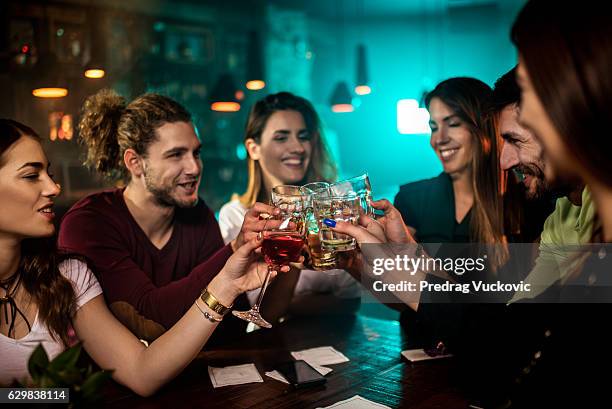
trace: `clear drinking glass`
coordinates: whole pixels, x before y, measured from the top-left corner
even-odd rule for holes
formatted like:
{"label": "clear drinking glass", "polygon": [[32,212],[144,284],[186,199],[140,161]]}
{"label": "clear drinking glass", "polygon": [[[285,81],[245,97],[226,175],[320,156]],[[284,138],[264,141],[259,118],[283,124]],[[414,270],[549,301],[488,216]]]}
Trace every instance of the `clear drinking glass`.
{"label": "clear drinking glass", "polygon": [[261,303],[269,282],[270,274],[272,270],[280,271],[281,267],[285,266],[292,262],[299,261],[304,244],[304,207],[299,187],[283,185],[274,188],[271,195],[273,205],[281,210],[280,214],[266,220],[282,220],[280,226],[268,228],[267,222],[262,232],[263,239],[262,246],[262,253],[267,266],[267,271],[261,288],[255,304],[247,311],[232,311],[235,316],[265,328],[271,328],[271,324],[266,321],[260,314]]}
{"label": "clear drinking glass", "polygon": [[306,237],[312,268],[318,271],[324,271],[336,269],[336,253],[332,250],[323,250],[321,247],[321,242],[319,234],[319,227],[314,212],[313,202],[314,198],[317,194],[328,194],[330,184],[326,182],[312,182],[301,187],[302,193],[304,198],[306,229]]}
{"label": "clear drinking glass", "polygon": [[355,249],[356,245],[355,239],[351,236],[333,231],[328,226],[323,223],[324,218],[356,224],[360,213],[361,200],[359,196],[353,192],[341,196],[326,194],[317,194],[313,200],[315,217],[316,217],[320,231],[319,232],[322,250],[341,251],[346,251]]}
{"label": "clear drinking glass", "polygon": [[366,215],[373,215],[374,211],[370,204],[372,199],[372,190],[369,178],[367,173],[340,181],[330,185],[330,194],[340,196],[350,193],[354,193],[358,195],[360,199],[362,209],[363,209]]}

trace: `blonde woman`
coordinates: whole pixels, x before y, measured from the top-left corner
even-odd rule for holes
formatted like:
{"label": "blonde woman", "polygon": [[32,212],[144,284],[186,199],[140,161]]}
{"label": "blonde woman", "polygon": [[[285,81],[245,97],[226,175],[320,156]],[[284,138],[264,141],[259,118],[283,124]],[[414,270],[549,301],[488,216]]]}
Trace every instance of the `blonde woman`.
{"label": "blonde woman", "polygon": [[[311,103],[305,99],[287,92],[268,95],[257,102],[251,110],[247,123],[244,143],[248,154],[248,184],[246,192],[223,206],[218,219],[222,235],[226,243],[232,240],[238,234],[247,210],[257,202],[269,203],[271,189],[278,185],[301,185],[316,181],[331,181],[335,178],[336,170],[323,140],[319,118]],[[355,311],[359,305],[360,290],[358,284],[347,272],[335,270],[332,274],[310,270],[294,271],[271,286],[263,307],[267,318],[274,320],[287,313],[306,314],[319,312],[330,313],[343,313]],[[248,294],[252,304],[257,292]]]}

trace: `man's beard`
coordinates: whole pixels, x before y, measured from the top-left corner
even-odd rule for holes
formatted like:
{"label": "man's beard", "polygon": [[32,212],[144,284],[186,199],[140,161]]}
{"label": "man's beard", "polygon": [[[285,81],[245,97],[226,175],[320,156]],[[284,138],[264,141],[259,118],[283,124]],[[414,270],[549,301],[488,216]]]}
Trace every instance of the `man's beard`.
{"label": "man's beard", "polygon": [[522,183],[525,175],[529,175],[534,179],[533,186],[524,186],[525,190],[525,194],[528,200],[532,200],[555,199],[566,196],[575,189],[575,185],[571,183],[565,183],[564,181],[557,179],[552,182],[548,181],[543,170],[538,166],[531,164],[527,165],[520,165],[513,169],[516,178]]}
{"label": "man's beard", "polygon": [[[516,166],[513,170],[514,175],[521,185],[523,185],[527,199],[532,200],[538,200],[549,196],[550,187],[541,168],[533,164],[523,165],[524,164]],[[533,181],[529,186],[525,185],[523,182],[526,176],[531,176]]]}
{"label": "man's beard", "polygon": [[172,192],[175,185],[174,183],[165,186],[156,184],[156,175],[152,172],[144,172],[145,186],[148,191],[152,194],[156,204],[162,207],[172,207],[187,208],[195,206],[197,203],[197,199],[193,202],[182,202],[177,200],[172,196]]}

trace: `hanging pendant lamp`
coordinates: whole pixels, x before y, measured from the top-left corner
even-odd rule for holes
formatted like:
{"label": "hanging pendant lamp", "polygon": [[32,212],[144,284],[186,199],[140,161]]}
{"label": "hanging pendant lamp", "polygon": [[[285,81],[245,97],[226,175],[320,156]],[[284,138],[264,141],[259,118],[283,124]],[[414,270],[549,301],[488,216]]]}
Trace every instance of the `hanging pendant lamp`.
{"label": "hanging pendant lamp", "polygon": [[262,90],[266,85],[264,78],[264,71],[262,53],[262,47],[258,33],[254,31],[250,33],[247,52],[247,69],[246,88],[250,90]]}
{"label": "hanging pendant lamp", "polygon": [[236,97],[236,92],[237,88],[235,87],[233,78],[230,73],[225,73],[220,76],[211,93],[210,99],[211,105],[211,110],[219,112],[236,112],[240,110],[240,104]]}
{"label": "hanging pendant lamp", "polygon": [[60,98],[68,95],[68,90],[66,82],[59,69],[57,57],[52,53],[45,53],[40,55],[39,59],[36,65],[37,78],[33,82],[32,95],[41,98]]}
{"label": "hanging pendant lamp", "polygon": [[369,85],[368,77],[368,73],[366,59],[366,49],[365,45],[361,44],[357,46],[357,59],[356,76],[356,80],[355,93],[358,95],[367,95],[371,93],[371,89]]}
{"label": "hanging pendant lamp", "polygon": [[354,107],[352,104],[352,98],[347,84],[344,80],[337,83],[335,88],[330,99],[331,108],[333,112],[338,113],[354,112]]}

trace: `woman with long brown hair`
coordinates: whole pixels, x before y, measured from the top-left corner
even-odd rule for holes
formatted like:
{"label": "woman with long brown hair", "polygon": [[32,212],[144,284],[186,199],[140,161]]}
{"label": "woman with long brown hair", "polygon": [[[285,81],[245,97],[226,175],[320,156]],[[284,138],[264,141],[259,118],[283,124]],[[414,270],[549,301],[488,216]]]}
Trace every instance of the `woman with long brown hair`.
{"label": "woman with long brown hair", "polygon": [[[501,178],[497,140],[486,132],[486,105],[491,93],[490,87],[478,79],[466,77],[456,77],[440,82],[424,99],[430,115],[431,138],[430,143],[443,167],[443,172],[437,177],[401,186],[394,203],[418,241],[424,243],[471,242],[486,244],[499,244],[505,241],[501,219]],[[505,262],[505,254],[497,254],[490,262],[497,267]]]}
{"label": "woman with long brown hair", "polygon": [[545,153],[554,164],[554,171],[561,173],[579,173],[591,190],[601,224],[600,230],[595,232],[600,241],[612,242],[612,197],[609,193],[612,185],[612,170],[609,152],[612,147],[612,138],[608,137],[612,102],[612,77],[609,72],[612,61],[612,30],[608,21],[610,15],[601,10],[602,5],[595,1],[573,6],[565,5],[549,15],[545,13],[547,2],[530,0],[513,26],[512,37],[519,51],[518,81],[522,92],[521,122],[533,130],[544,146]]}
{"label": "woman with long brown hair", "polygon": [[[502,179],[499,163],[498,142],[494,135],[487,132],[486,111],[492,89],[480,80],[468,77],[455,77],[440,82],[425,98],[425,103],[430,115],[429,123],[431,130],[430,145],[443,166],[443,172],[436,177],[403,185],[395,198],[394,204],[417,241],[422,244],[429,255],[439,257],[464,257],[482,245],[487,246],[490,271],[496,271],[508,260],[503,231],[501,193]],[[446,302],[420,309],[417,313],[399,301],[389,305],[401,311],[400,323],[410,331],[417,334],[422,345],[435,345],[442,340],[448,344],[455,324],[465,314],[474,314],[459,304],[452,305]],[[439,246],[440,243],[478,243],[475,245],[447,245]],[[478,278],[468,274],[456,279],[469,281]]]}
{"label": "woman with long brown hair", "polygon": [[[40,343],[52,359],[67,346],[69,330],[71,326],[88,353],[101,368],[114,370],[113,378],[141,395],[149,395],[180,372],[198,353],[224,317],[211,308],[206,301],[198,299],[178,322],[157,340],[147,347],[115,318],[105,304],[100,286],[85,262],[66,254],[59,254],[55,246],[53,200],[61,192],[49,171],[50,166],[37,135],[31,128],[12,120],[0,119],[0,196],[2,200],[0,215],[0,363],[0,384],[9,384],[14,379],[28,379],[27,364],[30,355]],[[238,248],[211,283],[220,302],[230,306],[238,295],[261,285],[253,252],[262,244],[257,237]]]}

